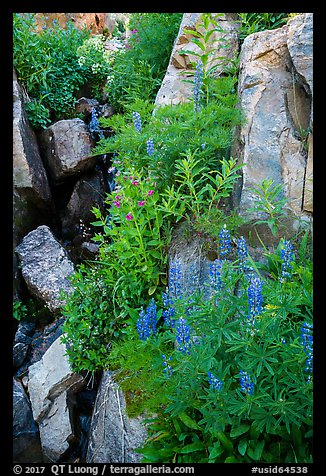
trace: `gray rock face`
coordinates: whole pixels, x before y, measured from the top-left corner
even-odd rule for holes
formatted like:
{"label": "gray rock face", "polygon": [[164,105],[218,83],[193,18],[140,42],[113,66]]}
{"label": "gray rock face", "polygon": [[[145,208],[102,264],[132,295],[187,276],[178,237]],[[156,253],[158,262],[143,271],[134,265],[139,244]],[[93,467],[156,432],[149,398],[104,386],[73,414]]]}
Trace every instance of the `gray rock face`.
{"label": "gray rock face", "polygon": [[200,288],[208,298],[211,294],[212,290],[210,286],[210,267],[214,260],[218,258],[217,252],[213,249],[207,249],[207,241],[196,234],[192,233],[190,237],[187,236],[187,223],[183,222],[177,226],[170,246],[169,257],[170,270],[172,263],[178,266],[181,276],[181,291],[186,296],[191,295],[195,290]]}
{"label": "gray rock face", "polygon": [[16,251],[21,264],[22,275],[31,294],[39,298],[52,311],[56,311],[62,306],[64,302],[59,296],[61,290],[69,292],[73,289],[67,278],[74,272],[74,265],[70,260],[66,251],[53,235],[49,227],[43,225],[32,231],[23,239],[20,245],[16,247]]}
{"label": "gray rock face", "polygon": [[134,452],[135,449],[143,444],[147,436],[147,431],[140,417],[134,418],[129,418],[126,414],[126,405],[124,396],[122,392],[114,381],[110,372],[108,371],[103,374],[98,392],[91,424],[90,434],[86,460],[87,463],[139,463],[143,457],[139,454]]}
{"label": "gray rock face", "polygon": [[248,208],[254,206],[255,198],[252,187],[261,183],[262,179],[272,179],[275,184],[282,184],[290,211],[297,215],[302,213],[302,209],[307,163],[307,155],[304,145],[303,132],[310,126],[312,91],[311,81],[312,69],[312,14],[304,14],[296,17],[283,27],[278,29],[259,32],[248,36],[244,41],[240,57],[239,91],[240,103],[248,121],[240,128],[240,146],[234,155],[244,161],[242,190],[239,205],[240,213],[249,217]]}
{"label": "gray rock face", "polygon": [[104,192],[99,175],[93,173],[80,179],[75,186],[68,204],[62,215],[62,226],[64,231],[77,232],[80,224],[80,219],[84,224],[88,224],[92,221],[95,221],[95,217],[91,210],[94,206],[98,206],[100,202],[103,198]]}
{"label": "gray rock face", "polygon": [[79,375],[72,372],[66,353],[66,346],[61,341],[60,336],[49,348],[42,357],[42,359],[29,367],[29,376],[28,387],[34,420],[39,424],[41,443],[44,455],[51,461],[57,461],[69,447],[69,442],[74,436],[72,425],[70,419],[68,403],[67,402],[68,392],[73,392],[81,385],[83,378]]}
{"label": "gray rock face", "polygon": [[42,450],[41,449],[39,433],[37,426],[34,422],[32,412],[28,398],[21,384],[18,380],[13,379],[13,459],[14,463],[38,463],[43,462]]}
{"label": "gray rock face", "polygon": [[[157,94],[155,102],[156,106],[182,103],[188,100],[192,97],[193,85],[182,80],[185,79],[192,79],[194,75],[194,69],[191,63],[197,63],[198,57],[190,53],[185,55],[180,54],[180,50],[188,50],[197,53],[203,52],[198,46],[191,42],[191,35],[183,33],[184,28],[201,30],[198,25],[201,21],[201,13],[184,13],[178,34],[171,55],[168,67],[160,89]],[[225,31],[221,32],[214,32],[211,36],[210,49],[217,48],[210,66],[218,65],[214,74],[218,74],[222,69],[220,57],[232,59],[238,51],[238,35],[239,25],[236,21],[235,14],[231,13],[224,13],[217,19],[218,25]],[[223,38],[227,43],[221,42]]]}
{"label": "gray rock face", "polygon": [[14,72],[13,83],[13,177],[14,193],[13,208],[14,242],[17,243],[24,235],[47,219],[53,209],[51,194],[44,166],[42,162],[37,143],[36,136],[29,123],[24,108],[24,98],[15,73]]}
{"label": "gray rock face", "polygon": [[35,327],[35,323],[23,322],[23,321],[19,323],[18,328],[15,335],[13,351],[13,364],[15,368],[20,367],[23,363],[27,355],[30,345],[32,341],[32,336],[34,332]]}
{"label": "gray rock face", "polygon": [[92,142],[90,134],[86,124],[80,119],[75,119],[61,120],[52,125],[40,134],[40,145],[43,158],[51,177],[55,183],[59,183],[68,177],[79,173],[93,167],[96,159],[91,156],[91,150]]}

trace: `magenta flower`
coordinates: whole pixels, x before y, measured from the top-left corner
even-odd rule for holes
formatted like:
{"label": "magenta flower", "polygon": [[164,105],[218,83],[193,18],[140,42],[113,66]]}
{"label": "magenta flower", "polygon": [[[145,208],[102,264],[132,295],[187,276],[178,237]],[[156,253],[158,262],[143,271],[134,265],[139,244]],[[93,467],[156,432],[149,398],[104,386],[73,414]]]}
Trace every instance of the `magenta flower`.
{"label": "magenta flower", "polygon": [[140,183],[136,180],[134,180],[133,182],[132,180],[132,185],[134,185],[138,186],[139,184]]}
{"label": "magenta flower", "polygon": [[138,206],[143,206],[146,202],[147,201],[138,201]]}
{"label": "magenta flower", "polygon": [[121,205],[119,201],[113,201],[113,204],[118,208],[120,208],[120,204]]}
{"label": "magenta flower", "polygon": [[154,190],[149,190],[147,194],[148,196],[152,196],[150,195],[154,194]]}
{"label": "magenta flower", "polygon": [[130,221],[131,220],[133,220],[133,216],[131,212],[130,212],[126,215],[126,219]]}

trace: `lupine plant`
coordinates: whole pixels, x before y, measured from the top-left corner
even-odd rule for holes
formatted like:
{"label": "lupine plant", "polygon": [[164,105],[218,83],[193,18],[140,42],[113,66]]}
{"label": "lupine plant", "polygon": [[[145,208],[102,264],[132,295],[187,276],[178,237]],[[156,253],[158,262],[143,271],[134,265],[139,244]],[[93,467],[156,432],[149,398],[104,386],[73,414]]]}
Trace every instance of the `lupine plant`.
{"label": "lupine plant", "polygon": [[[212,282],[207,283],[212,292],[211,298],[196,289],[189,296],[182,292],[183,277],[177,263],[172,263],[173,273],[162,303],[169,308],[169,319],[173,313],[173,324],[168,320],[159,321],[155,332],[144,341],[139,337],[114,348],[112,362],[123,361],[123,370],[116,374],[122,388],[131,389],[134,372],[138,368],[137,384],[140,384],[142,367],[146,375],[137,391],[140,411],[146,410],[146,400],[157,416],[149,420],[150,434],[146,443],[139,451],[143,456],[143,462],[284,462],[312,462],[312,358],[313,352],[312,325],[306,299],[301,294],[311,294],[311,281],[306,280],[304,289],[294,302],[289,282],[281,279],[282,271],[281,265],[277,276],[262,279],[258,264],[249,256],[245,239],[240,237],[238,254],[251,264],[249,271],[243,268],[243,260],[222,259],[218,268],[215,261],[211,267]],[[292,280],[302,282],[300,265],[292,259]],[[149,376],[147,357],[146,346],[152,357],[152,370]],[[273,290],[274,286],[282,297],[282,306],[277,304]],[[173,289],[178,289],[178,299],[167,301],[167,296],[173,296]],[[239,278],[244,292],[234,293]],[[137,414],[136,405],[131,405],[131,414]],[[156,390],[164,383],[164,395]],[[278,258],[282,261],[281,245]],[[223,227],[223,237],[229,231]]]}

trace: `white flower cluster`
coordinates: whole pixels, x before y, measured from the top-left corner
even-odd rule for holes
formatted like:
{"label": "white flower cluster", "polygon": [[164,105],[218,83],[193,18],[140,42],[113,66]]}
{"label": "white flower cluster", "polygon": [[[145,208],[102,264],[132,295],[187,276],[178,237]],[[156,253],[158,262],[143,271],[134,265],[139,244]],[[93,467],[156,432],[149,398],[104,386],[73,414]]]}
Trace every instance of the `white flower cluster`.
{"label": "white flower cluster", "polygon": [[104,43],[105,39],[104,35],[100,34],[101,35],[95,35],[85,41],[83,46],[86,46],[86,48],[94,49],[99,52],[104,52]]}
{"label": "white flower cluster", "polygon": [[91,65],[91,69],[93,74],[99,73],[100,72],[102,67],[100,63],[95,63]]}
{"label": "white flower cluster", "polygon": [[78,59],[78,65],[86,67],[90,69],[94,75],[104,72],[110,62],[112,62],[112,52],[106,48],[105,41],[106,43],[106,39],[104,35],[100,34],[101,35],[95,35],[84,41],[84,43],[79,47],[77,51]]}

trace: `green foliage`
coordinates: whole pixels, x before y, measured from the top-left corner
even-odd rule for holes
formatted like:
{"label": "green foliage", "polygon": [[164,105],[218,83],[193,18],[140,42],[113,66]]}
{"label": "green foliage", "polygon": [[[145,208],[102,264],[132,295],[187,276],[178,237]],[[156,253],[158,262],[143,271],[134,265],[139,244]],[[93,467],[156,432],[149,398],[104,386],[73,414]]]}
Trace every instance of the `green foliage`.
{"label": "green foliage", "polygon": [[[305,368],[306,356],[301,342],[300,329],[304,321],[310,323],[312,316],[312,270],[311,263],[306,267],[294,262],[292,278],[285,281],[280,280],[280,271],[274,274],[273,267],[266,269],[271,277],[264,279],[263,293],[264,305],[261,314],[257,316],[253,327],[250,323],[247,292],[250,276],[242,272],[238,264],[224,261],[222,269],[222,287],[209,300],[206,294],[195,291],[191,296],[183,296],[174,303],[174,319],[185,316],[191,331],[191,346],[189,352],[182,353],[175,346],[176,328],[169,328],[163,323],[156,334],[149,337],[146,341],[136,340],[135,335],[120,345],[115,344],[112,354],[117,367],[122,366],[123,370],[118,378],[123,389],[137,389],[137,406],[131,401],[131,412],[134,416],[138,404],[141,412],[148,410],[158,415],[149,421],[150,435],[145,445],[138,450],[143,456],[143,462],[172,462],[177,463],[210,462],[261,462],[268,463],[312,462],[312,383]],[[248,372],[255,389],[252,394],[242,391],[240,383],[240,370]],[[163,353],[171,358],[172,375],[167,376],[159,364],[159,355]],[[221,390],[214,389],[209,383],[209,371],[223,384]],[[158,390],[164,386],[164,393]],[[250,259],[258,271],[257,265]]]}
{"label": "green foliage", "polygon": [[[77,50],[89,36],[89,32],[79,30],[70,21],[66,29],[60,28],[55,20],[52,25],[37,32],[35,28],[34,14],[22,14],[14,13],[13,18],[13,63],[19,80],[25,87],[33,102],[27,109],[30,119],[39,127],[44,127],[50,112],[52,119],[60,119],[73,113],[77,90],[87,82],[87,70],[78,64]],[[49,109],[47,114],[44,108]]]}
{"label": "green foliage", "polygon": [[17,321],[23,320],[26,318],[28,310],[26,305],[21,301],[19,300],[15,300],[13,303],[13,316]]}
{"label": "green foliage", "polygon": [[65,296],[66,302],[62,309],[62,315],[66,317],[63,327],[63,334],[62,341],[67,344],[67,354],[74,371],[79,372],[85,370],[93,372],[99,369],[105,368],[107,364],[107,357],[111,341],[117,338],[119,334],[119,326],[112,312],[112,298],[110,289],[106,286],[102,276],[94,266],[85,266],[83,263],[70,279],[74,289],[73,293],[68,296]]}
{"label": "green foliage", "polygon": [[107,83],[105,88],[110,104],[114,107],[117,112],[124,112],[129,104],[137,99],[141,99],[145,100],[149,99],[154,100],[157,91],[161,83],[161,78],[154,78],[151,65],[147,62],[141,59],[137,60],[129,61],[124,57],[126,53],[123,51],[115,54],[113,66],[107,78]]}
{"label": "green foliage", "polygon": [[[115,115],[108,119],[101,119],[102,126],[111,128],[116,133],[111,137],[101,141],[95,149],[93,154],[100,154],[114,152],[119,153],[119,158],[122,162],[132,156],[134,165],[141,170],[151,169],[159,178],[159,184],[161,189],[173,183],[176,170],[176,161],[188,151],[195,153],[197,158],[206,166],[207,170],[213,171],[219,168],[220,159],[228,155],[234,132],[234,127],[243,121],[243,116],[240,110],[236,108],[237,98],[235,91],[235,78],[230,76],[218,78],[210,84],[211,100],[195,116],[192,102],[185,103],[172,106],[163,106],[157,109],[154,115],[151,114],[153,107],[149,106],[147,101],[138,101],[128,106],[125,115]],[[132,111],[140,112],[142,123],[142,134],[137,133],[132,122]],[[146,151],[146,141],[153,138],[155,151],[154,155],[149,156]]]}
{"label": "green foliage", "polygon": [[154,182],[149,177],[143,176],[131,168],[121,170],[120,176],[116,177],[117,185],[115,191],[108,195],[106,201],[110,211],[105,217],[98,208],[92,209],[97,220],[91,224],[102,231],[95,234],[94,239],[101,245],[98,258],[91,267],[83,265],[73,277],[74,293],[66,297],[67,303],[62,310],[66,318],[64,329],[69,346],[68,353],[71,364],[77,370],[86,369],[90,371],[98,370],[106,367],[110,343],[127,331],[130,321],[134,326],[138,308],[146,303],[149,295],[155,295],[166,283],[165,276],[166,254],[165,246],[168,241],[169,228],[163,222],[163,217],[157,205],[160,198]]}
{"label": "green foliage", "polygon": [[211,209],[203,208],[200,214],[194,217],[192,224],[193,229],[201,236],[205,235],[214,239],[217,240],[219,236],[220,231],[224,224],[233,236],[237,236],[239,227],[245,222],[244,218],[239,215],[235,212],[231,211],[224,212],[222,208],[212,207]]}
{"label": "green foliage", "polygon": [[154,77],[158,77],[162,78],[165,73],[169,60],[173,44],[177,35],[182,17],[182,13],[132,13],[130,19],[130,23],[129,28],[135,32],[128,41],[131,46],[129,55],[136,59],[138,58],[150,64],[152,68]]}
{"label": "green foliage", "polygon": [[[207,104],[209,100],[210,87],[212,80],[213,73],[222,66],[222,70],[226,73],[235,75],[235,69],[237,62],[237,57],[232,58],[220,56],[216,59],[216,52],[227,46],[227,40],[221,36],[216,47],[212,47],[212,36],[215,32],[224,33],[225,31],[218,22],[218,17],[223,14],[217,14],[214,18],[211,13],[203,13],[201,16],[201,22],[196,26],[196,30],[184,28],[183,33],[189,34],[192,36],[190,41],[199,47],[200,51],[198,52],[185,49],[179,51],[179,54],[189,54],[198,58],[202,63],[203,67],[202,90],[204,94],[204,100]],[[183,80],[186,82],[194,82],[190,80]],[[195,68],[197,64],[190,65]]]}
{"label": "green foliage", "polygon": [[246,36],[250,35],[250,34],[265,30],[269,30],[279,28],[286,24],[289,18],[289,13],[238,13],[241,21],[240,28],[240,41],[242,42]]}
{"label": "green foliage", "polygon": [[262,215],[261,219],[255,221],[256,224],[266,223],[274,236],[276,236],[280,227],[282,226],[281,219],[286,217],[287,213],[285,209],[285,204],[287,203],[287,199],[283,193],[282,185],[278,184],[274,185],[273,179],[264,179],[260,185],[253,186],[252,189],[255,195],[255,205],[247,211],[258,213]]}
{"label": "green foliage", "polygon": [[107,92],[110,103],[118,112],[124,112],[127,105],[137,99],[149,100],[153,101],[162,81],[168,63],[172,48],[180,23],[182,17],[182,13],[132,13],[130,19],[129,29],[133,30],[131,37],[127,41],[125,45],[125,49],[119,52],[114,55],[114,63],[110,72],[107,87]]}
{"label": "green foliage", "polygon": [[32,99],[32,100],[28,102],[24,105],[28,118],[34,129],[45,129],[51,123],[50,116],[50,112],[48,108],[44,106],[40,100],[36,99]]}
{"label": "green foliage", "polygon": [[[217,28],[216,20],[209,13],[202,16],[203,32],[194,37],[205,67],[205,94],[199,110],[194,113],[194,102],[158,108],[153,116],[153,90],[161,68],[143,54],[158,44],[144,44],[156,14],[136,14],[132,20],[141,22],[131,41],[132,48],[114,55],[112,59],[108,92],[123,113],[101,120],[101,125],[111,129],[114,135],[101,141],[94,151],[94,155],[114,153],[113,163],[116,187],[106,198],[107,210],[93,209],[96,220],[91,224],[100,230],[93,238],[99,245],[99,256],[94,262],[81,266],[72,278],[75,291],[66,297],[64,335],[70,361],[75,371],[111,368],[126,397],[128,414],[132,417],[142,413],[156,416],[149,419],[149,437],[140,452],[145,463],[241,462],[284,463],[292,462],[305,463],[312,461],[312,377],[307,370],[307,356],[302,345],[300,331],[303,323],[312,323],[312,267],[308,231],[297,237],[297,260],[291,264],[291,276],[285,278],[281,253],[284,240],[274,252],[266,251],[263,263],[257,263],[248,255],[246,269],[240,259],[222,262],[221,282],[217,291],[208,286],[200,290],[194,286],[193,293],[176,298],[170,303],[174,319],[185,318],[190,332],[190,351],[181,352],[177,340],[177,327],[166,320],[166,297],[161,294],[166,284],[167,250],[174,222],[187,218],[196,231],[204,232],[217,241],[223,222],[235,235],[241,219],[234,214],[222,212],[222,204],[230,196],[241,166],[230,155],[234,127],[242,121],[241,111],[237,110],[236,78],[230,73],[218,78],[212,77],[209,28]],[[271,180],[265,180],[255,190],[257,202],[253,210],[263,215],[259,223],[266,223],[275,236],[279,230],[280,220],[285,214],[285,200],[280,186],[274,186]],[[145,340],[140,340],[137,333],[139,315],[153,297],[158,306],[157,331]],[[253,275],[263,279],[263,306],[252,322],[248,290]],[[253,392],[246,392],[240,382],[241,371],[247,372],[253,384]],[[140,113],[142,127],[134,126],[134,112]],[[210,372],[221,384],[220,389],[212,386]],[[90,69],[96,53],[89,50]],[[148,140],[153,140],[154,149],[148,149]],[[165,372],[164,362],[169,362],[170,370]],[[158,14],[161,19],[172,14]]]}
{"label": "green foliage", "polygon": [[176,160],[175,165],[174,184],[166,188],[162,195],[163,199],[161,208],[168,216],[172,214],[177,220],[187,215],[196,220],[202,213],[209,215],[213,207],[218,208],[222,198],[230,196],[235,182],[237,178],[237,172],[243,165],[237,165],[234,159],[227,160],[223,159],[220,162],[221,171],[217,170],[209,170],[207,166],[203,165],[202,161],[189,151],[185,154],[185,158]]}
{"label": "green foliage", "polygon": [[85,69],[92,83],[99,84],[104,83],[108,74],[110,73],[112,60],[110,51],[105,49],[105,45],[106,37],[103,35],[94,35],[85,40],[82,45],[78,47],[77,52],[79,66]]}

